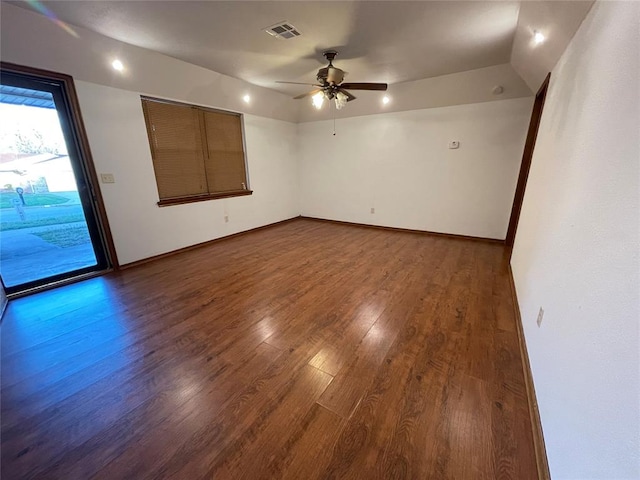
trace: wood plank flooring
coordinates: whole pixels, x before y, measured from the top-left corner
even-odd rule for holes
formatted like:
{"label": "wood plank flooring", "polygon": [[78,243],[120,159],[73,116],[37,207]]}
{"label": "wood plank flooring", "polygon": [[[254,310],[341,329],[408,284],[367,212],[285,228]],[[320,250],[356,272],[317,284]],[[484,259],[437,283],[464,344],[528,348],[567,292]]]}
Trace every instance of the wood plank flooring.
{"label": "wood plank flooring", "polygon": [[418,234],[387,231],[299,219],[106,276],[12,301],[1,326],[1,474],[6,479],[432,479],[536,479],[534,453],[509,283],[502,245]]}

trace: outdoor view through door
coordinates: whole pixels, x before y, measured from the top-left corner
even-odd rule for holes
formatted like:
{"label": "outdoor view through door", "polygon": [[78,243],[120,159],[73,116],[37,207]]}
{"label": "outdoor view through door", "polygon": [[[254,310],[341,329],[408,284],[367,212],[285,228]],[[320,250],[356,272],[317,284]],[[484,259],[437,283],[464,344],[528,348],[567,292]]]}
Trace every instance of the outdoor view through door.
{"label": "outdoor view through door", "polygon": [[60,83],[3,71],[0,81],[0,224],[0,274],[8,292],[13,293],[94,271],[107,268],[107,260],[83,166],[69,116],[70,112],[63,87]]}

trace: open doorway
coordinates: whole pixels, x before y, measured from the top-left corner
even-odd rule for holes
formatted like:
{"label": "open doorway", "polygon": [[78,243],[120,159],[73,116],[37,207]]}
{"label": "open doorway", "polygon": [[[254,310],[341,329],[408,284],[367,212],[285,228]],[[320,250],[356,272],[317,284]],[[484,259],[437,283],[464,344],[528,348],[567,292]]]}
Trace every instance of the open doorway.
{"label": "open doorway", "polygon": [[0,115],[3,119],[0,129],[0,275],[9,295],[15,294],[96,272],[107,270],[111,265],[104,219],[101,218],[88,167],[88,158],[81,146],[78,118],[74,118],[69,96],[68,84],[64,81],[12,70],[3,66],[0,78]]}

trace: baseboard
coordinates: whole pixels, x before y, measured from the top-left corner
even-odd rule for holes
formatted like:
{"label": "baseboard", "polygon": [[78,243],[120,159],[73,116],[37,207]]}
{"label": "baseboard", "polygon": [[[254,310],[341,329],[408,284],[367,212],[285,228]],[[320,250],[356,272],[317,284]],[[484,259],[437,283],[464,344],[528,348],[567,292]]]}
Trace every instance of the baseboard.
{"label": "baseboard", "polygon": [[538,475],[539,480],[551,480],[550,473],[539,412],[528,354],[524,336],[523,327],[513,274],[510,264],[508,267],[509,280],[512,293],[517,332],[521,354],[528,405],[531,424]]}
{"label": "baseboard", "polygon": [[424,234],[425,235],[442,237],[463,240],[468,240],[502,244],[504,244],[504,240],[495,239],[483,237],[470,236],[455,234],[444,233],[421,230],[410,229],[395,227],[384,226],[368,224],[351,222],[336,220],[305,216],[301,215],[300,218],[310,220],[353,226],[399,232]]}
{"label": "baseboard", "polygon": [[378,229],[390,231],[414,233],[458,239],[504,244],[503,240],[452,234],[400,228],[357,223],[303,216],[298,216],[258,227],[196,244],[149,257],[118,266],[117,270],[123,270],[135,267],[163,258],[195,249],[205,247],[214,243],[254,232],[299,219],[304,219],[358,227]]}
{"label": "baseboard", "polygon": [[298,216],[268,224],[232,234],[196,244],[149,257],[125,264],[119,266],[118,270],[123,270],[139,266],[151,262],[181,253],[192,250],[208,246],[221,241],[252,233],[278,225],[290,222],[298,219],[301,217]]}

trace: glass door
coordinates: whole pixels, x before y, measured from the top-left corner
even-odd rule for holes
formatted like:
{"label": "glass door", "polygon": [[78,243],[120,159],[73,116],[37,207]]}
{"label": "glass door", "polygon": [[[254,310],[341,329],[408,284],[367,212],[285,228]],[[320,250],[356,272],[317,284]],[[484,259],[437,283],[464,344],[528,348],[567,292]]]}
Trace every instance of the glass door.
{"label": "glass door", "polygon": [[3,71],[0,80],[0,272],[8,294],[16,293],[92,272],[107,269],[109,264],[89,184],[87,172],[70,117],[72,113],[64,86],[56,80]]}

